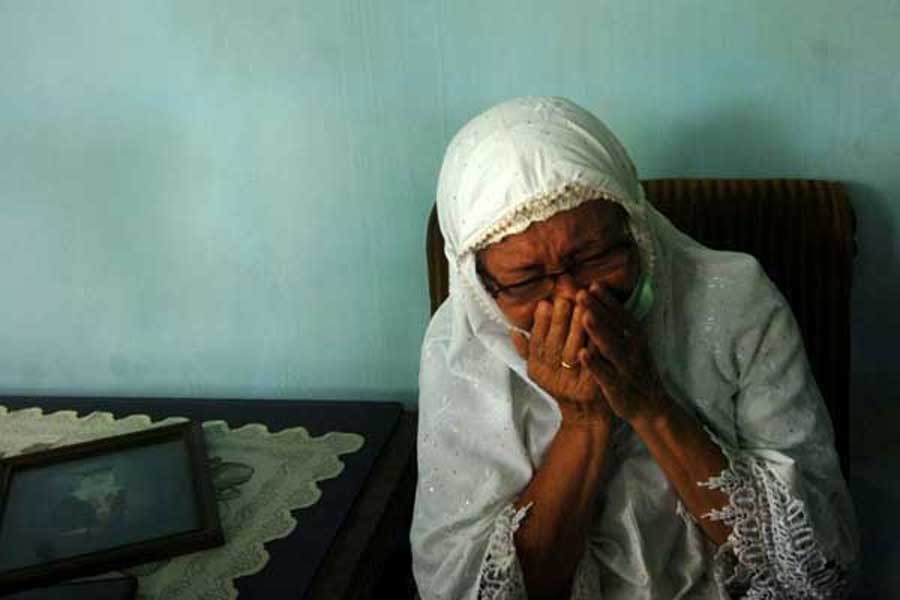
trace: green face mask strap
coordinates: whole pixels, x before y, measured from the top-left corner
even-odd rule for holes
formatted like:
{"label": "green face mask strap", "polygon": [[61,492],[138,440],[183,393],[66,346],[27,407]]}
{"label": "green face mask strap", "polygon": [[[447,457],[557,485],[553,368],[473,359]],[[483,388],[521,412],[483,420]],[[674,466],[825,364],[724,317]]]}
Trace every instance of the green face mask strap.
{"label": "green face mask strap", "polygon": [[639,321],[643,319],[649,311],[653,303],[653,289],[652,282],[643,270],[629,300],[625,303],[625,308]]}

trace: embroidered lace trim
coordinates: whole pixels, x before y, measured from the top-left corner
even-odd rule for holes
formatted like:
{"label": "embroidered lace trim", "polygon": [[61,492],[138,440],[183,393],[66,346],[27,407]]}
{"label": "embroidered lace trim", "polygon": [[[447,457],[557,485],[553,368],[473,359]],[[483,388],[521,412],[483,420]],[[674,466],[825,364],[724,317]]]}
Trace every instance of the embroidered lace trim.
{"label": "embroidered lace trim", "polygon": [[570,182],[553,191],[535,196],[526,202],[515,206],[496,222],[472,241],[464,245],[458,253],[460,257],[469,252],[476,252],[510,235],[524,231],[534,222],[543,221],[561,211],[575,208],[588,200],[603,199],[624,205],[626,202],[604,191],[578,183]]}
{"label": "embroidered lace trim", "polygon": [[496,520],[489,540],[485,558],[481,568],[478,586],[478,600],[491,600],[526,599],[527,595],[522,572],[516,554],[514,535],[533,504],[529,504],[517,510],[511,503],[502,509]]}
{"label": "embroidered lace trim", "polygon": [[[498,516],[489,540],[486,555],[480,571],[477,600],[510,600],[527,599],[527,593],[521,568],[517,558],[514,540],[514,535],[533,503],[530,503],[517,511],[512,504],[507,505]],[[599,571],[594,559],[585,553],[577,569],[572,585],[570,600],[596,600],[600,599]]]}
{"label": "embroidered lace trim", "polygon": [[792,496],[790,490],[763,461],[754,457],[731,452],[719,443],[730,464],[721,474],[698,485],[724,491],[731,499],[725,508],[704,514],[703,518],[723,521],[733,528],[728,540],[718,548],[714,560],[714,575],[720,590],[732,597],[753,600],[829,599],[847,598],[848,590],[845,568],[828,560],[818,546],[803,502]]}

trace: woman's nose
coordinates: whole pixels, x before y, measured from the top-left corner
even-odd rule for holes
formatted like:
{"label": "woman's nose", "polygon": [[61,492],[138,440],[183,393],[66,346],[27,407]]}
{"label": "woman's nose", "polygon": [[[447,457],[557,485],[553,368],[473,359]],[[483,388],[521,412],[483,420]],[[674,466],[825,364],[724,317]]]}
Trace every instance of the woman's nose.
{"label": "woman's nose", "polygon": [[564,298],[574,303],[575,301],[577,292],[582,289],[579,283],[568,273],[563,273],[557,278],[554,290],[554,294],[555,296]]}

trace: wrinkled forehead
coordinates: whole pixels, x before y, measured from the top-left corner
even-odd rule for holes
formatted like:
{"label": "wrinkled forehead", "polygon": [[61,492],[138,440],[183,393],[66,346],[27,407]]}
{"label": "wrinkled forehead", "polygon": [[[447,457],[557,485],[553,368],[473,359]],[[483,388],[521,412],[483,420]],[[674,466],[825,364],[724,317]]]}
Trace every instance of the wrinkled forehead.
{"label": "wrinkled forehead", "polygon": [[527,98],[514,100],[494,107],[469,122],[454,138],[447,150],[439,179],[437,203],[442,232],[452,252],[458,254],[484,247],[512,224],[515,229],[552,215],[555,209],[571,208],[597,194],[598,190],[607,196],[625,202],[634,196],[635,174],[629,158],[617,140],[602,123],[583,109],[564,99]]}
{"label": "wrinkled forehead", "polygon": [[601,200],[593,200],[584,203],[574,208],[561,211],[544,220],[531,223],[524,231],[509,235],[480,249],[475,254],[481,263],[488,257],[499,258],[510,256],[516,257],[540,255],[548,248],[552,248],[557,252],[563,254],[586,249],[594,249],[599,245],[609,243],[618,243],[630,235],[628,228],[628,213],[618,204]]}

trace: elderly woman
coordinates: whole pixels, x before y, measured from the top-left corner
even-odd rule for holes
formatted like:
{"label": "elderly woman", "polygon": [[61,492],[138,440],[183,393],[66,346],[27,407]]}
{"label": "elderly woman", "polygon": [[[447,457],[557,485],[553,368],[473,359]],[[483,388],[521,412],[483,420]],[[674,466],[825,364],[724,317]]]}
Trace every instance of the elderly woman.
{"label": "elderly woman", "polygon": [[858,551],[853,510],[838,465],[829,418],[810,371],[797,325],[786,301],[751,255],[709,250],[679,231],[646,201],[633,166],[623,147],[602,123],[579,106],[560,98],[521,98],[498,105],[469,122],[450,143],[440,175],[437,204],[450,270],[450,294],[431,320],[422,348],[420,375],[419,479],[411,537],[416,581],[424,599],[511,598],[673,599],[678,598],[829,598],[846,596],[848,572]]}

